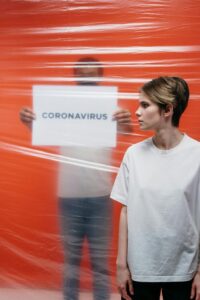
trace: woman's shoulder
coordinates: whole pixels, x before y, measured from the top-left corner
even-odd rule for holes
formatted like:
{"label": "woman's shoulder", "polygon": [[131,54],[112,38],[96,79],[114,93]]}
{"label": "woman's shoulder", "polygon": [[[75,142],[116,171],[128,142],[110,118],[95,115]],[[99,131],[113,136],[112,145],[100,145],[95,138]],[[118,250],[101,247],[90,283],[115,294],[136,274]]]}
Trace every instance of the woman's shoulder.
{"label": "woman's shoulder", "polygon": [[187,144],[189,147],[196,148],[198,150],[200,150],[200,141],[198,141],[198,140],[191,137],[186,134],[185,135],[186,146]]}
{"label": "woman's shoulder", "polygon": [[146,139],[137,143],[133,144],[127,149],[126,154],[127,156],[131,154],[131,155],[138,152],[139,150],[139,153],[148,149],[152,146],[152,137],[148,138],[146,138]]}
{"label": "woman's shoulder", "polygon": [[185,137],[184,149],[185,147],[185,153],[186,155],[190,155],[194,160],[195,162],[200,164],[200,141],[197,140],[187,135]]}

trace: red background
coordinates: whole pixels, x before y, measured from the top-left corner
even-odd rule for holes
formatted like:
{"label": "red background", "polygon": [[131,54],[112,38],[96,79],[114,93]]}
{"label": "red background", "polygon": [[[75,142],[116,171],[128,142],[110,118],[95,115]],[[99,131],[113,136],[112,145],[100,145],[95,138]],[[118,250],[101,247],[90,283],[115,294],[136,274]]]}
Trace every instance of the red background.
{"label": "red background", "polygon": [[[1,0],[1,16],[0,20],[1,34],[0,63],[1,67],[0,136],[0,153],[1,157],[0,176],[0,233],[1,237],[0,258],[0,286],[26,286],[50,288],[59,288],[61,283],[63,258],[57,214],[56,183],[57,173],[57,163],[47,155],[57,151],[52,148],[31,148],[29,132],[19,120],[19,112],[22,106],[32,106],[32,84],[68,84],[73,82],[72,68],[75,61],[84,55],[95,56],[103,63],[105,71],[104,85],[118,85],[120,93],[120,105],[131,109],[134,117],[138,89],[145,81],[160,75],[181,76],[188,81],[191,92],[190,103],[181,123],[181,129],[200,141],[200,76],[200,45],[199,41],[200,29],[200,2],[196,0],[152,0],[148,1],[90,0],[81,1],[69,0],[35,1],[23,0]],[[117,148],[114,152],[113,164],[118,166],[125,149],[131,144],[144,138],[136,125],[133,136],[119,139]],[[111,256],[110,263],[111,273],[114,274],[114,259],[116,252],[119,206],[115,204],[113,225],[114,229],[111,244]],[[82,286],[90,286],[90,277],[85,274]],[[40,150],[46,153],[46,159],[35,151]],[[82,263],[87,265],[87,258]]]}

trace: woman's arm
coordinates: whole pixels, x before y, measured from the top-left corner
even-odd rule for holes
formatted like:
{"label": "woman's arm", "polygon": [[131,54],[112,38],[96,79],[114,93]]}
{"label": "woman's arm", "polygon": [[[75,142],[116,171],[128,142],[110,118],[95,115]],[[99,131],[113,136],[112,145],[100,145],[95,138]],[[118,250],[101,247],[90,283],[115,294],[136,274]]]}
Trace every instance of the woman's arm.
{"label": "woman's arm", "polygon": [[191,294],[191,299],[200,300],[200,263],[199,263],[197,271],[193,280]]}
{"label": "woman's arm", "polygon": [[128,240],[127,227],[127,207],[123,206],[121,210],[119,228],[118,250],[117,261],[116,260],[117,269],[117,280],[118,288],[120,292],[122,297],[127,300],[131,300],[131,298],[127,293],[129,290],[129,294],[133,295],[133,289],[131,275],[128,267],[127,260],[127,244]]}
{"label": "woman's arm", "polygon": [[200,300],[200,267],[199,267],[193,281],[192,286],[191,295],[191,299]]}

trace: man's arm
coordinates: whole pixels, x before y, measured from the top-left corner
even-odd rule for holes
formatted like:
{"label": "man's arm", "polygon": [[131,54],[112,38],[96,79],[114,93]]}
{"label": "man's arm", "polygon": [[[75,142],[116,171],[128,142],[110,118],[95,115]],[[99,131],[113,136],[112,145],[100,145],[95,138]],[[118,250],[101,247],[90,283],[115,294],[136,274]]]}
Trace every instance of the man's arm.
{"label": "man's arm", "polygon": [[118,109],[113,115],[113,120],[116,120],[117,122],[117,129],[118,133],[125,134],[131,133],[133,131],[133,127],[131,115],[130,111],[127,109]]}
{"label": "man's arm", "polygon": [[34,119],[35,121],[35,115],[31,108],[27,107],[23,107],[20,112],[19,115],[20,119],[22,122],[23,123],[31,130],[32,128],[32,123]]}
{"label": "man's arm", "polygon": [[127,232],[127,207],[123,206],[121,210],[119,228],[118,250],[117,261],[116,260],[117,269],[117,280],[118,288],[120,292],[122,297],[127,300],[131,300],[130,296],[128,295],[127,290],[128,289],[130,294],[132,295],[133,293],[133,289],[131,276],[127,263],[127,243],[128,239]]}

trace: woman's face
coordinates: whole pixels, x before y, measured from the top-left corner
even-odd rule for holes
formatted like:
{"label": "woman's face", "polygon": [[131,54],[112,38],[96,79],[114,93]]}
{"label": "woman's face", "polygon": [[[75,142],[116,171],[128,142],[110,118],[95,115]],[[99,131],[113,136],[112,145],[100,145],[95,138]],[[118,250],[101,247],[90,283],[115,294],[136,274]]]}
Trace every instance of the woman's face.
{"label": "woman's face", "polygon": [[139,106],[135,113],[139,123],[140,129],[145,130],[157,130],[162,127],[161,126],[164,119],[163,116],[163,112],[156,103],[152,102],[143,92],[141,92],[139,98]]}

